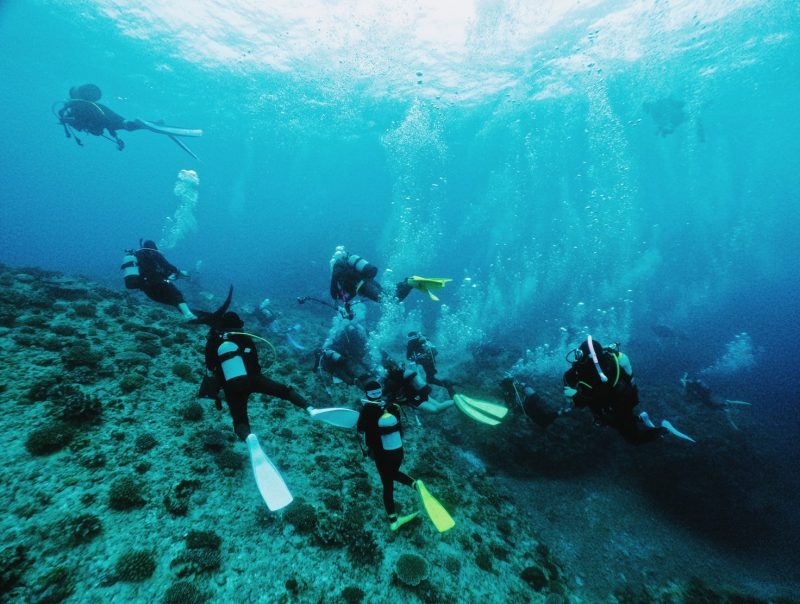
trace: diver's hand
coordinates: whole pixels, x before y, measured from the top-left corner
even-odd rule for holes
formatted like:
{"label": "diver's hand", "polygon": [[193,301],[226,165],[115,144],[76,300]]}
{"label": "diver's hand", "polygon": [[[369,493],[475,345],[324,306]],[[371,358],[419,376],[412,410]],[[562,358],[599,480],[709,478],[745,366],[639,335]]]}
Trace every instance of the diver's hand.
{"label": "diver's hand", "polygon": [[190,274],[186,271],[184,270],[180,270],[178,273],[180,277],[182,277],[188,279],[190,278]]}
{"label": "diver's hand", "polygon": [[574,397],[577,393],[577,390],[568,386],[564,386],[563,393],[566,398],[570,398]]}

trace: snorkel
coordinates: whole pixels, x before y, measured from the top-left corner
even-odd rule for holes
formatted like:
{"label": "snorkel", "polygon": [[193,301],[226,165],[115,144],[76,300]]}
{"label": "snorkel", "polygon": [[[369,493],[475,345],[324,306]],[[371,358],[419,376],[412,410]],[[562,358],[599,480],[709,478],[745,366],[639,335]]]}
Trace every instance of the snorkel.
{"label": "snorkel", "polygon": [[593,345],[592,337],[590,334],[587,338],[588,349],[596,370],[602,382],[607,382],[608,380],[607,376],[603,372],[600,365],[599,360]]}

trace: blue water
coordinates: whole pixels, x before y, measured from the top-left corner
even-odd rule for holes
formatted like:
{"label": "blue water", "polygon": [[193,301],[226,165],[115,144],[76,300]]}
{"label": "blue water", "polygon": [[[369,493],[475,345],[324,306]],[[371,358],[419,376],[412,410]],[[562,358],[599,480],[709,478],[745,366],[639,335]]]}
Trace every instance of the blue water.
{"label": "blue water", "polygon": [[[204,289],[220,293],[235,282],[238,301],[269,298],[289,304],[298,295],[325,295],[330,253],[341,242],[391,273],[384,280],[411,273],[453,277],[438,306],[417,295],[406,304],[407,312],[459,355],[485,343],[520,351],[546,345],[562,354],[588,331],[603,341],[622,341],[639,360],[636,371],[652,380],[675,384],[684,370],[697,375],[721,359],[737,334],[748,333],[750,360],[706,376],[720,394],[756,402],[764,419],[797,430],[796,360],[800,195],[800,80],[800,15],[795,1],[749,1],[544,3],[533,9],[495,3],[419,3],[412,8],[368,3],[276,3],[268,9],[235,2],[11,2],[0,6],[0,65],[5,120],[0,151],[0,262],[82,273],[118,288],[121,251],[144,238],[159,238],[180,203],[172,192],[180,169],[196,170],[200,179],[195,231],[186,233],[167,257],[194,272]],[[128,146],[121,153],[108,141],[84,134],[82,148],[66,137],[49,110],[74,84],[98,83],[105,103],[122,115],[205,129],[204,137],[186,141],[202,161],[192,159],[165,137],[145,131],[120,133]],[[667,325],[677,337],[656,336],[653,325]]]}

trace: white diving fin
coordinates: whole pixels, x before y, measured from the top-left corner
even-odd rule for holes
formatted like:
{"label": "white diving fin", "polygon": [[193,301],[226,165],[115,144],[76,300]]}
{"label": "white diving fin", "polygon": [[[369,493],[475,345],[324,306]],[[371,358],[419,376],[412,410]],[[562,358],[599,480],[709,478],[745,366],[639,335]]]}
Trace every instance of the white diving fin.
{"label": "white diving fin", "polygon": [[312,418],[338,427],[350,429],[354,428],[358,422],[359,413],[353,409],[343,408],[324,408],[322,409],[312,409],[308,412]]}
{"label": "white diving fin", "polygon": [[246,441],[256,482],[263,499],[270,510],[275,511],[287,506],[293,501],[293,497],[283,479],[275,466],[264,453],[255,434],[249,434]]}
{"label": "white diving fin", "polygon": [[667,420],[661,420],[661,427],[664,428],[673,435],[677,437],[688,441],[693,443],[697,442],[693,438],[684,433],[683,433],[678,430]]}

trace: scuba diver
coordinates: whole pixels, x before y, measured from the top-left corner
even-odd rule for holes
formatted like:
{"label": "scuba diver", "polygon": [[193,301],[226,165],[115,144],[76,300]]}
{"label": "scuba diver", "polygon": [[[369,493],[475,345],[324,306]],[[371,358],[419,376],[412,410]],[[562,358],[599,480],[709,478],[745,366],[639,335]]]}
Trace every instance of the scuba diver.
{"label": "scuba diver", "polygon": [[419,511],[399,517],[395,510],[394,495],[394,482],[398,482],[414,488],[427,515],[439,532],[445,532],[456,524],[447,511],[431,494],[421,480],[415,480],[400,470],[404,455],[402,440],[403,429],[399,406],[382,399],[382,388],[377,381],[373,380],[364,385],[365,397],[361,399],[362,407],[355,427],[359,433],[364,433],[368,456],[374,460],[383,485],[383,499],[391,530],[395,531],[419,515]]}
{"label": "scuba diver", "polygon": [[124,272],[125,285],[127,289],[141,289],[147,297],[157,302],[177,307],[186,319],[191,320],[197,319],[197,315],[187,305],[182,294],[172,282],[181,277],[188,278],[190,273],[181,270],[167,261],[165,257],[159,252],[154,241],[150,240],[140,241],[140,248],[135,250],[126,250],[121,268]]}
{"label": "scuba diver", "polygon": [[310,413],[314,408],[293,388],[267,378],[261,372],[261,368],[252,334],[242,332],[244,325],[238,314],[229,311],[211,320],[197,320],[210,324],[205,350],[205,365],[212,374],[203,380],[200,395],[205,398],[215,398],[218,408],[222,408],[217,395],[220,387],[224,390],[235,433],[242,441],[246,441],[251,432],[247,409],[248,399],[251,393],[260,393],[287,400],[297,407]]}
{"label": "scuba diver", "polygon": [[425,373],[425,377],[428,383],[440,386],[446,389],[451,399],[455,394],[454,383],[448,380],[442,379],[436,377],[437,370],[435,360],[438,352],[435,346],[422,334],[415,331],[408,332],[408,338],[406,352],[406,359],[422,367]]}
{"label": "scuba diver", "polygon": [[[375,279],[378,269],[363,258],[355,254],[351,254],[340,244],[335,250],[330,260],[331,275],[330,294],[335,301],[342,300],[347,317],[352,319],[351,302],[359,295],[372,301],[379,302],[388,296],[382,287]],[[414,276],[403,279],[397,283],[390,299],[399,302],[403,301],[413,289],[418,289],[427,293],[434,300],[438,300],[431,290],[440,289],[452,279],[433,279]]]}
{"label": "scuba diver", "polygon": [[394,531],[417,516],[419,511],[399,518],[395,510],[394,495],[394,482],[398,482],[414,488],[415,481],[400,470],[404,455],[402,443],[402,435],[403,431],[399,407],[395,404],[383,401],[381,385],[376,381],[370,381],[364,385],[365,398],[361,399],[362,406],[356,426],[358,433],[364,433],[368,456],[374,460],[383,486],[383,500],[390,524],[390,528]]}
{"label": "scuba diver", "polygon": [[383,387],[384,395],[389,402],[400,405],[405,405],[428,412],[437,413],[448,408],[454,404],[454,400],[438,401],[430,396],[431,388],[414,368],[401,366],[386,356],[383,361],[383,366],[386,371]]}
{"label": "scuba diver", "polygon": [[746,401],[726,399],[722,400],[712,395],[710,387],[699,378],[690,378],[688,373],[684,373],[680,381],[684,389],[684,395],[687,401],[694,405],[700,405],[709,409],[717,411],[722,410],[733,429],[740,430],[733,418],[732,412],[734,409],[752,406]]}
{"label": "scuba diver", "polygon": [[[126,145],[117,135],[118,130],[132,131],[146,129],[169,137],[186,152],[196,159],[197,157],[177,136],[198,137],[202,135],[202,130],[171,127],[162,124],[139,119],[127,120],[106,106],[98,102],[102,95],[100,88],[92,83],[72,87],[69,92],[69,99],[61,102],[61,107],[56,113],[54,104],[54,112],[63,128],[67,138],[73,137],[79,146],[84,146],[75,131],[84,132],[113,140],[121,152]],[[105,135],[106,130],[111,137]]]}
{"label": "scuba diver", "polygon": [[604,347],[590,336],[578,348],[568,353],[567,359],[572,365],[563,376],[565,397],[571,398],[576,408],[589,407],[597,422],[615,428],[627,442],[637,445],[654,441],[668,432],[680,438],[694,442],[692,438],[678,431],[666,420],[662,420],[660,427],[655,426],[645,411],[635,416],[633,409],[639,404],[638,389],[634,381],[632,368],[629,358],[615,347]]}
{"label": "scuba diver", "polygon": [[565,411],[561,409],[553,409],[541,396],[537,394],[532,386],[522,383],[518,383],[509,375],[500,381],[500,385],[505,400],[510,406],[518,405],[531,422],[545,430]]}
{"label": "scuba diver", "polygon": [[332,376],[334,381],[339,380],[349,385],[363,384],[374,371],[368,361],[367,339],[368,335],[363,323],[359,321],[344,321],[334,317],[334,324],[321,350],[317,351],[317,362],[315,368],[324,371]]}

